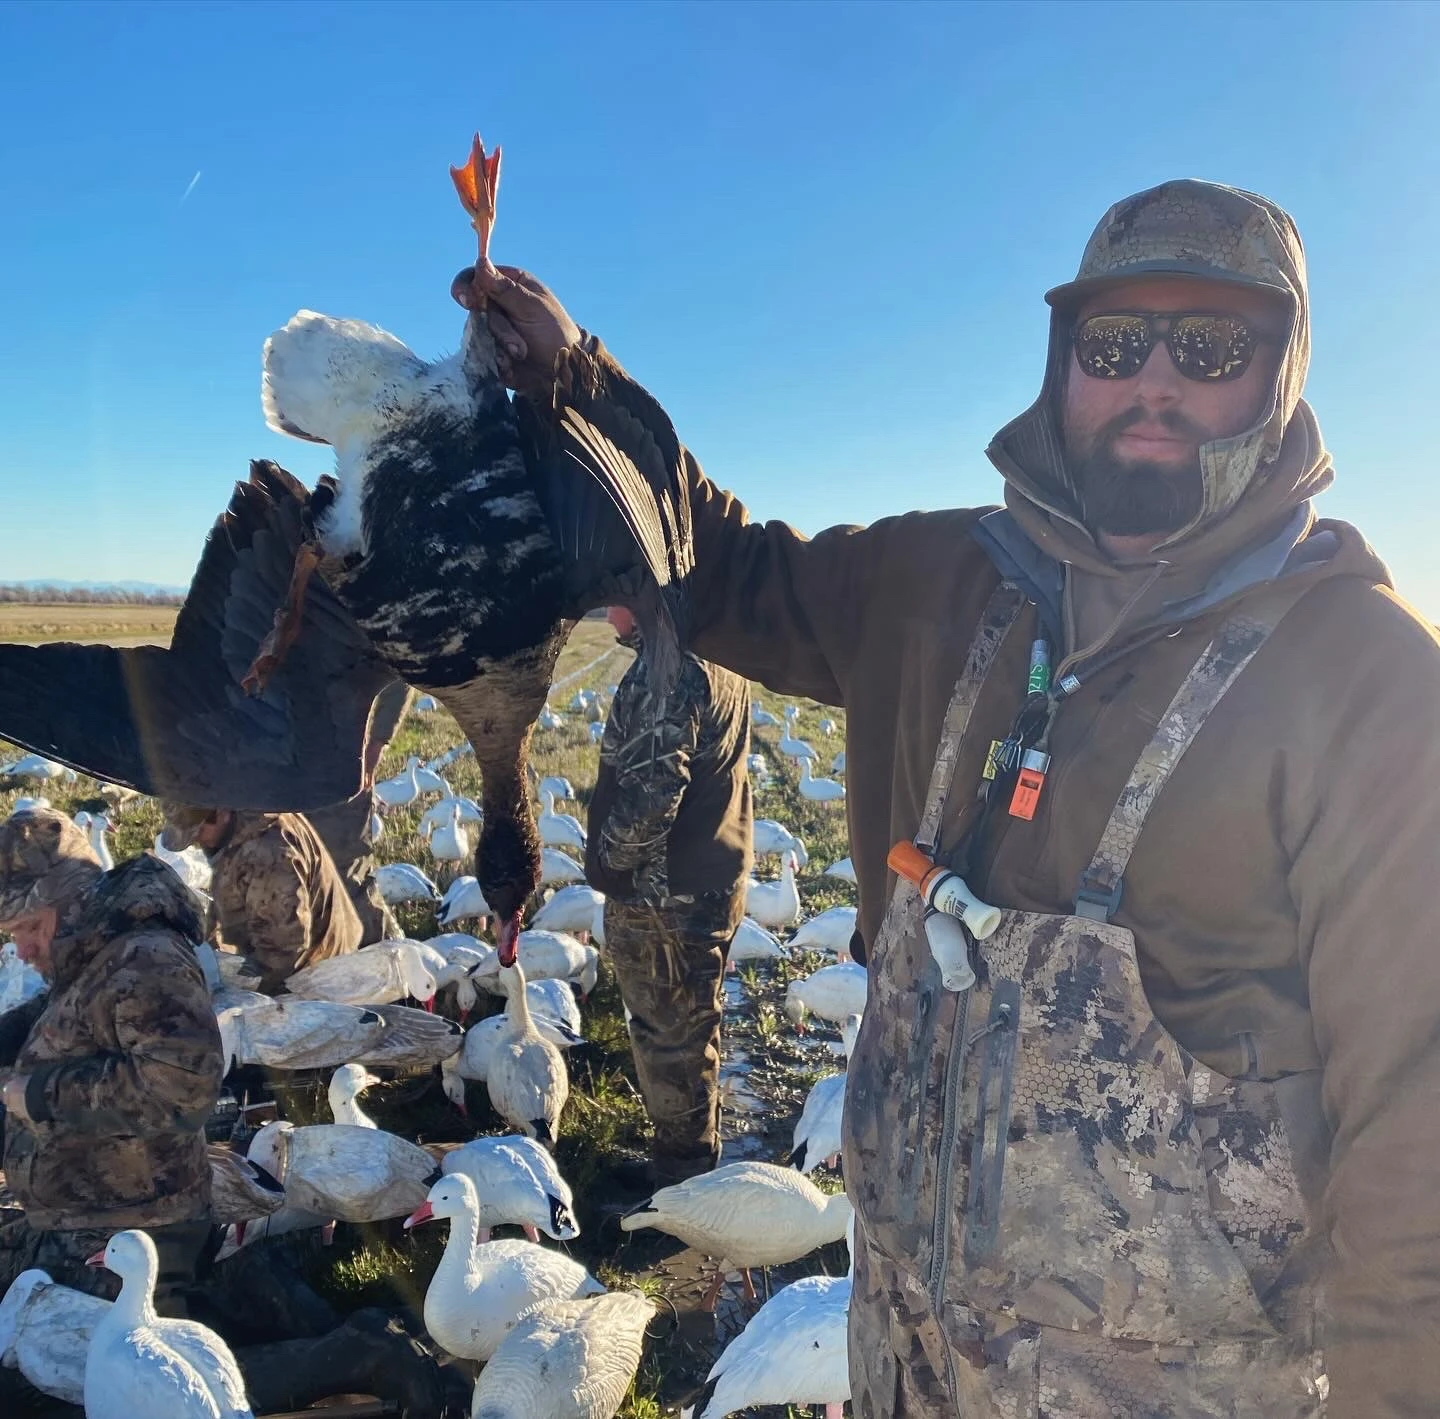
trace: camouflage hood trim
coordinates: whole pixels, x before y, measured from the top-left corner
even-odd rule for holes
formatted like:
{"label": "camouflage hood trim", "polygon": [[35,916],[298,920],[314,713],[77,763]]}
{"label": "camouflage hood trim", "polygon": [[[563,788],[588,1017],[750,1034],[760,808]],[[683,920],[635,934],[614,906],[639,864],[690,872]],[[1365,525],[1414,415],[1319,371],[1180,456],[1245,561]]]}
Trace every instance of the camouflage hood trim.
{"label": "camouflage hood trim", "polygon": [[1068,370],[1073,309],[1098,289],[1143,274],[1191,275],[1269,290],[1284,297],[1292,311],[1289,334],[1272,395],[1257,424],[1242,434],[1204,444],[1199,452],[1205,493],[1197,516],[1160,545],[1168,548],[1230,511],[1278,459],[1287,429],[1299,406],[1310,357],[1310,327],[1304,251],[1295,223],[1283,209],[1262,196],[1219,184],[1187,179],[1167,183],[1122,200],[1107,211],[1087,244],[1075,280],[1046,293],[1052,309],[1048,358],[1042,391],[1033,406],[998,432],[987,453],[1015,491],[1047,512],[1083,530],[1078,493],[1066,462],[1057,412]]}
{"label": "camouflage hood trim", "polygon": [[102,876],[70,932],[54,941],[51,954],[55,986],[65,984],[82,970],[96,949],[112,938],[147,926],[174,932],[192,944],[205,939],[204,914],[200,903],[174,872],[157,858],[145,853]]}

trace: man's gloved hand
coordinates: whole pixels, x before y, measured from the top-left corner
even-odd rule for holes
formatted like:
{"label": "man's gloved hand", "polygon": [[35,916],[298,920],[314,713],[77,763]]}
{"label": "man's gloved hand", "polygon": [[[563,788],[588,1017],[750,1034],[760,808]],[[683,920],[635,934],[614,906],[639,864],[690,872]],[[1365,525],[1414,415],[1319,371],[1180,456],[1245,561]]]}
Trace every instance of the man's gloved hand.
{"label": "man's gloved hand", "polygon": [[542,401],[547,397],[557,358],[563,350],[580,343],[583,334],[555,296],[533,276],[517,267],[488,265],[463,269],[452,281],[451,296],[464,308],[474,311],[483,303],[486,317],[497,343],[501,376],[509,387]]}

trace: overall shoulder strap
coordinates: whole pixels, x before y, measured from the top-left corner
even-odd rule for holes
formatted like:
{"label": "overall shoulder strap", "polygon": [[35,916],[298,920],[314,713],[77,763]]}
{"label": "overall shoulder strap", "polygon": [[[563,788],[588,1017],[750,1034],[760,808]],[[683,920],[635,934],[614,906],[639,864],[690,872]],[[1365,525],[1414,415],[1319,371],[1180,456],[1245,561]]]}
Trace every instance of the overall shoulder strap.
{"label": "overall shoulder strap", "polygon": [[1221,699],[1287,613],[1309,587],[1267,598],[1264,604],[1234,612],[1224,620],[1180,686],[1120,794],[1091,863],[1081,877],[1075,903],[1075,915],[1107,922],[1119,906],[1125,871],[1152,806],[1174,770]]}
{"label": "overall shoulder strap", "polygon": [[992,594],[982,614],[947,708],[921,819],[914,841],[927,855],[934,853],[961,743],[981,687],[1003,641],[1018,617],[1026,598],[1017,586],[1002,580]]}

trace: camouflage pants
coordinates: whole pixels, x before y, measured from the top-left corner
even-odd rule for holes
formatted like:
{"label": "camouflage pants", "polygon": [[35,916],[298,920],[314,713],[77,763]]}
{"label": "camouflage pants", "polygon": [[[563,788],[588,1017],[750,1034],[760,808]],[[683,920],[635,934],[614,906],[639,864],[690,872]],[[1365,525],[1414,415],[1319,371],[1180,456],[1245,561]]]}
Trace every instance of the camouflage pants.
{"label": "camouflage pants", "polygon": [[[45,1270],[55,1282],[103,1299],[113,1300],[120,1290],[120,1278],[103,1267],[87,1268],[86,1259],[104,1248],[116,1229],[41,1230],[31,1226],[17,1208],[0,1212],[0,1296],[21,1272],[34,1268]],[[185,1319],[187,1312],[185,1293],[194,1286],[200,1258],[211,1238],[212,1228],[208,1221],[192,1221],[145,1229],[157,1247],[159,1266],[155,1296],[159,1314]]]}
{"label": "camouflage pants", "polygon": [[608,899],[604,909],[606,948],[615,969],[624,1001],[631,1013],[630,1030],[634,1060],[642,1094],[655,1131],[653,1156],[660,1185],[712,1168],[719,1157],[719,1078],[722,983],[728,946],[738,924],[742,904],[735,897],[715,901],[635,906]]}

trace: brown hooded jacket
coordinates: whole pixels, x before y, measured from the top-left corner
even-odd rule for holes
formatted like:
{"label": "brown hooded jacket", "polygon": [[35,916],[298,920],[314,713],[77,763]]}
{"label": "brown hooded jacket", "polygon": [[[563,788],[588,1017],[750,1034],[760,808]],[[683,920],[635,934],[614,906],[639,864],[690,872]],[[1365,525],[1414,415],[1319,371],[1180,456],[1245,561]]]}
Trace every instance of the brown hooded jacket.
{"label": "brown hooded jacket", "polygon": [[[1309,351],[1303,256],[1290,218],[1261,198],[1208,184],[1176,182],[1112,208],[1087,249],[1082,278],[1161,269],[1267,285],[1288,296],[1294,319],[1273,402],[1254,431],[1201,450],[1207,493],[1203,515],[1138,568],[1113,567],[1081,524],[1051,408],[1065,365],[1069,307],[1085,288],[1054,291],[1051,361],[1040,401],[998,436],[989,454],[1006,480],[1006,509],[915,513],[805,538],[783,524],[752,525],[743,506],[704,477],[688,454],[696,544],[694,651],[776,690],[846,707],[849,822],[865,941],[873,943],[889,895],[886,849],[916,832],[947,702],[982,610],[1003,572],[1032,598],[984,685],[962,745],[939,852],[955,858],[974,822],[986,746],[1005,735],[1024,698],[1029,641],[1048,626],[1084,687],[1061,704],[1050,737],[1052,764],[1033,822],[998,814],[975,851],[970,886],[1003,908],[1067,913],[1117,797],[1175,691],[1227,612],[1275,596],[1297,602],[1218,707],[1155,804],[1130,862],[1115,920],[1135,934],[1143,981],[1158,1019],[1196,1057],[1226,1075],[1271,1079],[1323,1065],[1323,1097],[1308,1124],[1319,1229],[1329,1240],[1327,1360],[1331,1419],[1395,1419],[1432,1413],[1440,1379],[1440,973],[1431,937],[1432,888],[1440,873],[1440,646],[1430,628],[1392,592],[1386,569],[1353,527],[1315,518],[1309,500],[1332,476],[1315,420],[1299,397]],[[895,1185],[847,1156],[847,1180],[863,1220],[866,1190]],[[862,1040],[851,1071],[882,1070]]]}

